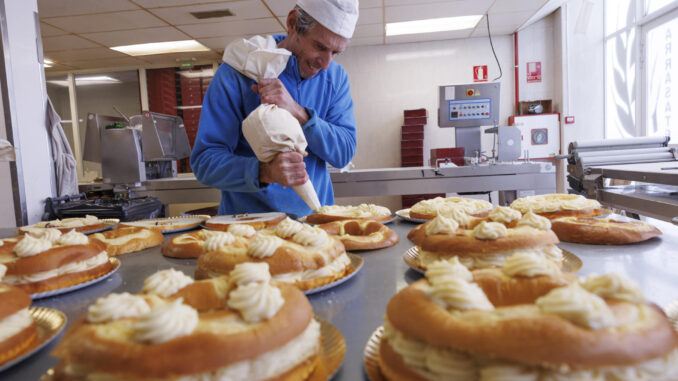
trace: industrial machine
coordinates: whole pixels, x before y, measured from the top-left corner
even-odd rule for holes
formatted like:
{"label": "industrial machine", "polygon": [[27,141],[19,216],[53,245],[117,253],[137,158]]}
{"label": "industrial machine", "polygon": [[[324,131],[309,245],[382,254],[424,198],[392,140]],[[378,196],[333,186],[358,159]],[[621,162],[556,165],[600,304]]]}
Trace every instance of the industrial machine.
{"label": "industrial machine", "polygon": [[651,217],[675,222],[678,215],[678,148],[669,146],[669,137],[643,137],[624,139],[612,139],[596,141],[581,141],[569,143],[568,154],[557,158],[566,158],[568,162],[568,182],[573,191],[599,200],[604,205]]}
{"label": "industrial machine", "polygon": [[103,182],[115,185],[137,185],[146,180],[174,177],[177,175],[176,160],[188,157],[190,153],[190,147],[182,119],[178,117],[145,111],[140,115],[129,118],[110,116],[92,113],[88,114],[83,159],[101,163]]}

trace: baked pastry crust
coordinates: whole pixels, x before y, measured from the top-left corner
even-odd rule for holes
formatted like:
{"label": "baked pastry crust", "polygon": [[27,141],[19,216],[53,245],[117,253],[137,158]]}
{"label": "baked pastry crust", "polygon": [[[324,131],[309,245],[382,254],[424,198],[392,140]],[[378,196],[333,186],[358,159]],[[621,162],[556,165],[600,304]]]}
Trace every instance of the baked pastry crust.
{"label": "baked pastry crust", "polygon": [[163,243],[162,248],[162,254],[167,257],[178,258],[198,258],[203,252],[203,246],[206,239],[206,231],[202,229],[200,230],[175,236],[170,238]]}
{"label": "baked pastry crust", "polygon": [[523,215],[531,211],[534,213],[550,219],[572,216],[585,217],[597,216],[603,213],[602,207],[598,201],[586,198],[580,195],[570,194],[545,194],[516,199],[511,203],[510,207],[520,211]]}
{"label": "baked pastry crust", "polygon": [[370,250],[389,247],[393,246],[399,242],[399,237],[393,230],[382,224],[374,221],[354,220],[341,220],[323,224],[317,226],[330,234],[337,236],[343,244],[346,250]]}
{"label": "baked pastry crust", "polygon": [[[277,284],[285,303],[272,318],[234,330],[224,330],[219,324],[226,324],[237,312],[214,305],[207,309],[207,305],[192,306],[200,311],[200,321],[215,326],[209,331],[201,331],[161,343],[141,345],[110,332],[116,330],[116,322],[96,324],[89,324],[83,316],[77,320],[65,335],[53,354],[64,362],[81,366],[93,371],[137,379],[159,379],[198,374],[219,369],[238,362],[250,359],[280,347],[301,334],[309,325],[313,316],[311,305],[303,294],[292,285]],[[184,296],[205,291],[199,283],[208,282],[221,290],[228,289],[228,277],[223,277],[215,281],[198,281],[182,289]],[[300,375],[307,374],[315,359],[311,357],[301,361],[300,365],[285,374],[286,379],[303,379]],[[195,294],[194,298],[185,299],[184,303],[191,305],[189,300],[199,300],[200,296]]]}
{"label": "baked pastry crust", "polygon": [[147,248],[158,246],[163,243],[164,237],[162,233],[154,230],[137,227],[119,227],[121,228],[100,233],[95,233],[89,237],[90,241],[97,241],[103,243],[109,256],[113,256],[130,253],[143,250]]}
{"label": "baked pastry crust", "polygon": [[79,272],[69,273],[61,275],[40,281],[14,285],[17,287],[25,291],[30,294],[40,293],[64,288],[69,287],[98,278],[110,272],[114,269],[114,265],[109,261],[104,263],[91,269]]}
{"label": "baked pastry crust", "polygon": [[[537,366],[559,367],[566,364],[572,367],[590,368],[604,366],[631,365],[667,354],[678,346],[678,337],[661,310],[653,304],[641,304],[638,311],[635,305],[626,302],[606,300],[608,306],[620,321],[624,321],[624,317],[637,313],[640,320],[618,329],[590,330],[575,325],[557,316],[541,313],[536,305],[526,304],[498,307],[492,311],[472,310],[449,312],[432,301],[419,286],[425,284],[426,280],[420,280],[402,290],[392,298],[387,307],[387,318],[395,328],[406,335],[433,345],[478,354],[488,354],[499,358]],[[496,305],[502,305],[501,301],[489,299]]]}
{"label": "baked pastry crust", "polygon": [[156,218],[136,221],[124,222],[119,223],[118,227],[139,227],[154,230],[160,232],[164,232],[185,229],[189,229],[197,226],[209,218],[209,216],[203,215],[192,215],[194,216],[178,217]]}
{"label": "baked pastry crust", "polygon": [[577,243],[608,245],[614,245],[625,244],[644,241],[653,238],[662,234],[660,230],[653,226],[644,222],[638,221],[623,221],[610,218],[570,217],[563,217],[551,221],[553,230],[561,241]]}
{"label": "baked pastry crust", "polygon": [[[37,326],[33,321],[31,324],[12,336],[0,342],[0,364],[3,364],[16,358],[29,351],[38,345]],[[31,303],[31,299],[29,295],[19,288],[5,283],[0,283],[0,321],[20,311],[29,307]]]}
{"label": "baked pastry crust", "polygon": [[252,226],[256,229],[260,229],[274,226],[287,217],[286,213],[278,212],[270,212],[268,213],[258,213],[215,216],[205,222],[205,226],[211,229],[226,231],[230,225],[239,224],[244,224]]}
{"label": "baked pastry crust", "polygon": [[421,219],[434,219],[443,209],[452,209],[457,208],[463,211],[467,214],[474,217],[486,217],[493,208],[492,204],[487,201],[469,198],[459,197],[448,197],[444,198],[438,197],[438,198],[420,201],[414,204],[410,209],[410,217]]}
{"label": "baked pastry crust", "polygon": [[366,208],[361,208],[361,206],[334,206],[337,210],[324,213],[322,212],[317,212],[306,216],[306,220],[308,223],[319,224],[323,224],[335,221],[352,220],[363,220],[380,222],[389,221],[392,217],[391,212],[386,208],[371,204],[366,206],[368,207],[383,209],[384,213],[365,213]]}
{"label": "baked pastry crust", "polygon": [[102,229],[111,224],[115,224],[120,221],[117,219],[100,219],[94,216],[88,216],[86,217],[81,217],[67,218],[62,220],[42,221],[35,224],[21,227],[17,230],[17,234],[23,235],[32,230],[38,229],[55,228],[64,233],[74,230],[77,232],[85,233],[97,230]]}

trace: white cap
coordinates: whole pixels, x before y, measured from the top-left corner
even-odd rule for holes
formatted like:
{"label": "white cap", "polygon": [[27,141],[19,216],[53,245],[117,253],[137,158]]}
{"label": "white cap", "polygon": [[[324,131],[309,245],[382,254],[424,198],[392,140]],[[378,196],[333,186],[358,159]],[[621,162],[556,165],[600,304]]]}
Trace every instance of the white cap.
{"label": "white cap", "polygon": [[296,4],[327,29],[349,40],[352,36],[359,16],[358,5],[358,0],[297,0]]}

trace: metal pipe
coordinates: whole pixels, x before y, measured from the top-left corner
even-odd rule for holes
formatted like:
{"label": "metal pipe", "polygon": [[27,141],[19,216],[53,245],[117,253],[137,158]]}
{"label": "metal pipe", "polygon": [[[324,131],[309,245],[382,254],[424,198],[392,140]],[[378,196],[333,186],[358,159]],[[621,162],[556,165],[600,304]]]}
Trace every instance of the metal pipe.
{"label": "metal pipe", "polygon": [[605,156],[637,155],[644,154],[661,153],[670,152],[672,148],[666,147],[662,147],[658,148],[646,148],[619,150],[608,150],[592,151],[576,152],[574,157],[581,158],[585,158]]}
{"label": "metal pipe", "polygon": [[670,161],[674,160],[673,155],[670,151],[665,153],[644,154],[638,155],[614,156],[603,156],[587,158],[581,158],[580,161],[582,167],[587,167],[601,165],[621,164],[630,163],[640,163],[660,161]]}
{"label": "metal pipe", "polygon": [[627,146],[638,145],[661,144],[667,144],[670,138],[667,136],[661,136],[659,137],[643,137],[619,139],[594,140],[582,141],[576,141],[571,143],[571,148],[574,149],[602,148],[618,147]]}
{"label": "metal pipe", "polygon": [[515,90],[515,115],[519,115],[520,113],[519,87],[519,67],[518,44],[518,30],[514,34],[514,74],[515,78],[514,82]]}

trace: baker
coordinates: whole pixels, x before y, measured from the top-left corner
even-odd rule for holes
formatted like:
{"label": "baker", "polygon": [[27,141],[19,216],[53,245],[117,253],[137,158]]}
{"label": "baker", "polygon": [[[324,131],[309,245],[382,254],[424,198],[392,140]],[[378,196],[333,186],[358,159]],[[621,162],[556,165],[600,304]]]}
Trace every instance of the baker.
{"label": "baker", "polygon": [[[191,157],[191,165],[197,179],[203,184],[223,191],[218,214],[253,212],[281,211],[303,216],[313,212],[290,187],[303,184],[310,179],[323,206],[334,204],[334,195],[326,163],[338,168],[345,167],[356,153],[356,125],[347,72],[332,59],[345,49],[354,31],[358,16],[358,0],[299,0],[287,17],[288,35],[273,35],[279,48],[288,49],[292,54],[279,78],[254,80],[243,75],[226,63],[222,63],[211,82],[204,98],[199,127]],[[256,158],[252,149],[243,136],[241,126],[248,114],[262,103],[274,104],[288,111],[299,121],[308,144],[306,153],[292,152],[280,152],[271,162],[263,163]]]}

